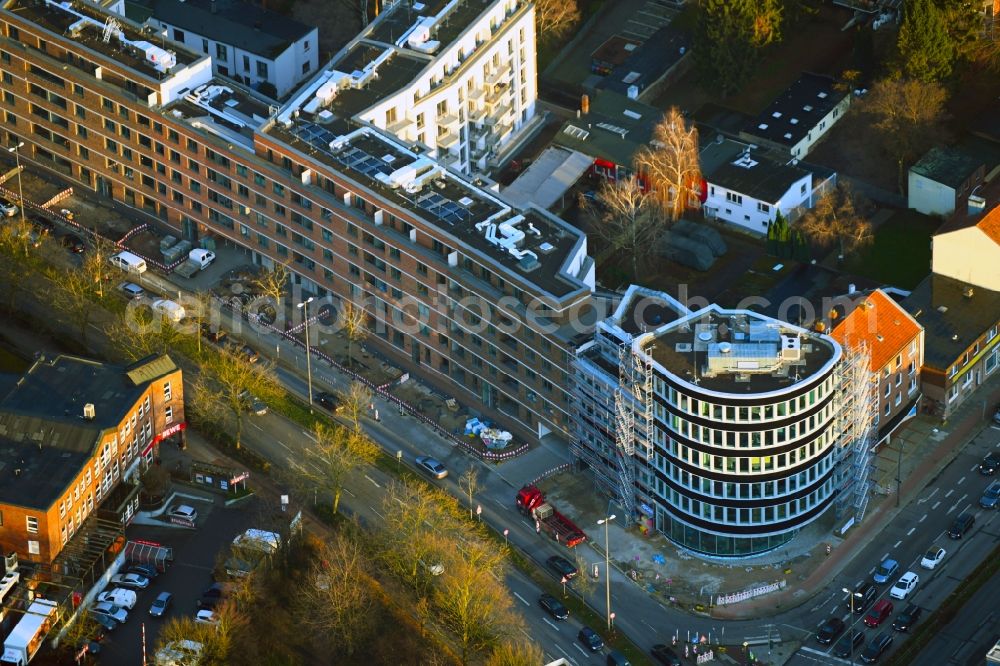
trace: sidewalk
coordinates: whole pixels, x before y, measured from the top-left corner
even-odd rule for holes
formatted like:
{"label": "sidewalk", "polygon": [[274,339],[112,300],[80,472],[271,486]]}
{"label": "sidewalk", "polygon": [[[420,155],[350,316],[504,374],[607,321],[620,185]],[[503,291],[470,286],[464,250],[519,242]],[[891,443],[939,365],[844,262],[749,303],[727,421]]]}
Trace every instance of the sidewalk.
{"label": "sidewalk", "polygon": [[[979,393],[959,406],[948,421],[936,428],[942,438],[938,446],[906,475],[901,487],[899,508],[891,494],[870,510],[859,527],[854,528],[836,550],[836,556],[827,558],[800,585],[791,585],[782,592],[762,597],[735,605],[715,608],[711,616],[720,619],[750,619],[767,617],[788,611],[807,602],[824,587],[825,583],[834,577],[880,534],[882,527],[915,499],[929,481],[948,465],[973,435],[990,424],[983,420],[983,400],[989,407],[1000,401],[1000,375],[991,378],[979,388]],[[921,431],[932,425],[926,417],[918,417],[906,426],[908,431]],[[987,420],[993,415],[987,409]]]}

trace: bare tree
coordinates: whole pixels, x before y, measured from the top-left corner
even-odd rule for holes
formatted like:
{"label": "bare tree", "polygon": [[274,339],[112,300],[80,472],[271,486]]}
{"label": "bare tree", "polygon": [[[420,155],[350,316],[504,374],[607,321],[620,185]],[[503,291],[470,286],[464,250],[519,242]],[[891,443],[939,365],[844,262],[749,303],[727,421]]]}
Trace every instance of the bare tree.
{"label": "bare tree", "polygon": [[873,229],[871,223],[857,211],[855,196],[845,184],[839,184],[821,196],[813,208],[800,219],[798,224],[802,232],[811,240],[822,247],[827,247],[837,244],[839,253],[839,259],[843,260],[846,254],[869,244],[873,241]]}
{"label": "bare tree", "polygon": [[905,193],[905,167],[914,161],[931,146],[941,142],[947,92],[940,83],[888,78],[875,83],[859,106],[860,112],[868,114],[886,150],[897,163],[899,192]]}
{"label": "bare tree", "polygon": [[417,590],[425,589],[438,571],[438,567],[449,552],[454,551],[454,544],[446,535],[456,530],[455,515],[451,511],[455,505],[454,499],[440,491],[415,482],[401,482],[390,485],[383,497],[381,508],[384,518],[379,553],[387,568]]}
{"label": "bare tree", "polygon": [[313,430],[314,443],[306,449],[302,462],[289,458],[289,465],[301,478],[332,494],[332,514],[337,515],[344,483],[351,474],[360,468],[374,463],[379,453],[379,448],[367,437],[356,431],[350,431],[338,426],[333,427],[317,422]]}
{"label": "bare tree", "polygon": [[352,429],[356,432],[361,432],[361,418],[369,408],[372,403],[373,394],[369,388],[360,382],[356,381],[351,383],[347,391],[341,395],[343,408],[342,412],[351,424]]}
{"label": "bare tree", "polygon": [[591,203],[581,196],[581,202],[593,221],[590,230],[596,238],[614,251],[631,258],[632,278],[638,278],[640,264],[652,251],[663,228],[654,197],[645,191],[638,180],[634,177],[612,182],[604,182],[597,194],[598,203]]}
{"label": "bare tree", "polygon": [[285,319],[283,300],[291,274],[287,265],[276,261],[270,269],[263,269],[252,282],[252,288],[254,292],[271,300],[275,311],[275,325],[283,329],[282,323]]}
{"label": "bare tree", "polygon": [[202,644],[202,652],[194,662],[202,666],[222,666],[230,662],[230,653],[232,649],[233,633],[246,624],[246,618],[237,612],[231,603],[223,603],[214,609],[216,624],[199,623],[188,617],[174,617],[162,626],[158,636],[157,651],[171,646],[183,641],[191,641]]}
{"label": "bare tree", "polygon": [[280,395],[280,390],[270,365],[265,361],[254,362],[242,355],[224,348],[219,354],[210,356],[202,365],[202,372],[208,375],[209,380],[205,387],[204,396],[209,402],[225,409],[234,420],[235,428],[235,446],[240,449],[243,422],[248,406],[248,394],[261,398],[266,402]]}
{"label": "bare tree", "polygon": [[649,184],[664,214],[671,220],[678,220],[686,209],[697,206],[699,202],[698,194],[702,183],[699,155],[698,131],[693,125],[689,125],[677,107],[671,107],[654,129],[650,145],[641,147],[634,158],[635,169],[649,180]]}
{"label": "bare tree", "polygon": [[478,488],[478,469],[471,466],[460,476],[458,484],[461,490],[468,496],[469,504],[469,511],[470,519],[474,517],[474,511],[473,494]]}
{"label": "bare tree", "polygon": [[9,298],[9,305],[13,308],[17,296],[25,282],[42,273],[42,258],[37,251],[38,238],[30,224],[19,219],[12,219],[0,225],[0,279],[6,285]]}
{"label": "bare tree", "polygon": [[137,299],[130,302],[124,311],[120,313],[111,321],[104,325],[104,334],[121,355],[130,360],[137,360],[154,353],[166,353],[176,346],[186,335],[182,327],[150,309],[149,306]]}
{"label": "bare tree", "polygon": [[580,22],[581,14],[577,4],[577,0],[535,0],[535,13],[536,31],[541,41],[553,41],[562,38]]}
{"label": "bare tree", "polygon": [[370,612],[375,603],[375,594],[370,576],[368,558],[359,546],[342,535],[336,535],[326,542],[306,576],[296,595],[300,621],[302,625],[318,633],[316,637],[321,641],[334,640],[349,655],[353,654],[356,647],[365,642],[372,628]]}
{"label": "bare tree", "polygon": [[518,641],[504,641],[495,647],[484,662],[484,666],[535,666],[546,661],[544,653],[538,645],[530,641],[522,640]]}
{"label": "bare tree", "polygon": [[103,280],[106,269],[106,257],[99,250],[84,255],[80,266],[65,270],[53,267],[50,273],[51,290],[48,295],[53,307],[67,317],[77,328],[82,344],[86,347],[88,331],[94,316],[104,298],[104,287]]}
{"label": "bare tree", "polygon": [[348,363],[349,367],[354,367],[353,348],[354,343],[362,343],[367,337],[369,332],[366,325],[368,316],[364,309],[348,299],[343,299],[340,312],[341,324],[348,341]]}

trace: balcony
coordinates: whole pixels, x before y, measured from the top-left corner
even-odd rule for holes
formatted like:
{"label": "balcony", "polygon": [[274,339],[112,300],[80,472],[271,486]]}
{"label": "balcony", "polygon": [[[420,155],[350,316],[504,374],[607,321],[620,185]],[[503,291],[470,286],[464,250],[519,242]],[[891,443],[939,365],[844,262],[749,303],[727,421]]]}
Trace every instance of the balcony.
{"label": "balcony", "polygon": [[444,150],[448,150],[458,144],[459,140],[458,132],[453,131],[449,131],[437,137],[436,142],[438,148]]}
{"label": "balcony", "polygon": [[450,128],[457,126],[459,122],[459,118],[457,114],[449,113],[438,118],[438,125],[443,127]]}
{"label": "balcony", "polygon": [[508,63],[501,65],[499,69],[486,77],[485,81],[487,85],[492,86],[502,82],[506,83],[512,72],[512,66],[509,61]]}
{"label": "balcony", "polygon": [[387,131],[395,135],[401,135],[406,132],[414,125],[415,121],[412,119],[404,116],[403,118],[399,119],[392,123],[389,123],[386,127]]}

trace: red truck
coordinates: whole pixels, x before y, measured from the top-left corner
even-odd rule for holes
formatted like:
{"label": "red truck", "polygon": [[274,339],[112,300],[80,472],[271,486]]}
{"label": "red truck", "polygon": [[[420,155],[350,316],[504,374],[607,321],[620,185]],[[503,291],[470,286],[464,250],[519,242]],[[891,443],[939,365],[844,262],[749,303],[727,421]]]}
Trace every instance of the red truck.
{"label": "red truck", "polygon": [[568,518],[556,510],[554,506],[545,501],[544,494],[535,485],[526,485],[516,495],[516,505],[521,513],[534,519],[538,530],[543,530],[558,542],[571,548],[587,540],[586,534]]}

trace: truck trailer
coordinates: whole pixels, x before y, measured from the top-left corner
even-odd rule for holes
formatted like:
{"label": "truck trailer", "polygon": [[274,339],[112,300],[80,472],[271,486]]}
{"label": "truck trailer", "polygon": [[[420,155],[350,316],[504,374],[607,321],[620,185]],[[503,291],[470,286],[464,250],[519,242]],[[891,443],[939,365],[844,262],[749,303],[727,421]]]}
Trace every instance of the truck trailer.
{"label": "truck trailer", "polygon": [[34,656],[40,647],[45,636],[51,628],[58,605],[55,601],[45,599],[36,599],[28,608],[24,615],[4,641],[4,650],[0,665],[5,666],[26,666]]}
{"label": "truck trailer", "polygon": [[556,510],[554,506],[546,501],[543,493],[536,486],[526,485],[516,495],[516,504],[521,513],[534,519],[538,532],[544,531],[556,541],[568,547],[573,547],[587,540],[586,534],[567,517]]}

